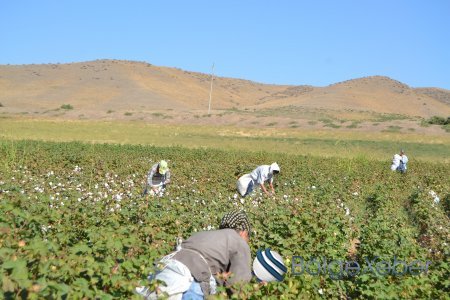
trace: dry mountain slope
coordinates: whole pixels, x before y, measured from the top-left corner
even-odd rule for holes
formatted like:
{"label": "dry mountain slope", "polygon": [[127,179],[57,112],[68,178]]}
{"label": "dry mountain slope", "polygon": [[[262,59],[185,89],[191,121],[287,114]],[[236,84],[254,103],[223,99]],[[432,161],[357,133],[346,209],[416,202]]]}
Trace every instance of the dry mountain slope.
{"label": "dry mountain slope", "polygon": [[[160,67],[140,62],[108,60],[66,64],[20,65],[0,65],[0,95],[1,111],[9,113],[32,112],[41,112],[58,108],[63,104],[70,104],[78,109],[76,114],[86,113],[93,117],[104,114],[109,110],[120,111],[139,110],[143,111],[170,110],[177,112],[207,109],[210,84],[210,75],[185,71],[174,68]],[[430,88],[415,89],[386,77],[374,76],[346,81],[325,87],[274,85],[262,84],[246,80],[218,77],[214,80],[213,105],[214,110],[229,109],[235,107],[249,110],[274,109],[285,107],[338,110],[351,110],[401,114],[412,116],[429,117],[435,115],[450,115],[450,91],[442,89]]]}

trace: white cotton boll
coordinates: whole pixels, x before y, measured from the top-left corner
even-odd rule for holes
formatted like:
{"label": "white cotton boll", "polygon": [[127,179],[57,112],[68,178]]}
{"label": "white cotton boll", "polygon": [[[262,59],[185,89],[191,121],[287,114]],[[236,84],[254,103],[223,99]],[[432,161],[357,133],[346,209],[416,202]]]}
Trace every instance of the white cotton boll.
{"label": "white cotton boll", "polygon": [[355,195],[353,196],[358,196],[358,192],[355,192],[351,194]]}
{"label": "white cotton boll", "polygon": [[286,199],[288,198],[288,195],[284,195],[283,198]]}
{"label": "white cotton boll", "polygon": [[236,192],[233,196],[234,199],[237,199],[238,195]]}
{"label": "white cotton boll", "polygon": [[323,290],[321,289],[319,289],[318,292],[320,295],[323,295]]}
{"label": "white cotton boll", "polygon": [[311,189],[315,190],[316,188],[317,187],[313,185],[312,187],[311,185]]}
{"label": "white cotton boll", "polygon": [[436,196],[434,199],[434,203],[437,204],[440,202],[440,198]]}
{"label": "white cotton boll", "polygon": [[240,201],[241,204],[244,204],[245,202],[244,198],[241,198]]}
{"label": "white cotton boll", "polygon": [[346,215],[347,217],[350,213],[349,207],[348,209],[346,206],[345,211],[346,211]]}

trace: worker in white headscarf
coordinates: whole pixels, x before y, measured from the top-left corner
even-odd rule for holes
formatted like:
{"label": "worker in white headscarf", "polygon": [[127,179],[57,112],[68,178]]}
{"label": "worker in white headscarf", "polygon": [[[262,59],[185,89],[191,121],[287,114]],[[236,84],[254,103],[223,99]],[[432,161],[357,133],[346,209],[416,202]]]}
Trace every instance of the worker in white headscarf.
{"label": "worker in white headscarf", "polygon": [[408,161],[408,157],[406,155],[404,150],[402,149],[400,152],[400,154],[395,154],[392,161],[391,168],[392,171],[398,171],[401,173],[406,173],[407,165]]}
{"label": "worker in white headscarf", "polygon": [[[269,165],[263,165],[259,166],[255,169],[249,174],[244,175],[239,179],[237,184],[239,193],[243,196],[250,194],[253,190],[255,184],[259,184],[264,193],[268,196],[275,194],[273,183],[273,175],[280,173],[280,168],[276,162]],[[265,182],[268,182],[270,189],[270,194],[265,186]]]}

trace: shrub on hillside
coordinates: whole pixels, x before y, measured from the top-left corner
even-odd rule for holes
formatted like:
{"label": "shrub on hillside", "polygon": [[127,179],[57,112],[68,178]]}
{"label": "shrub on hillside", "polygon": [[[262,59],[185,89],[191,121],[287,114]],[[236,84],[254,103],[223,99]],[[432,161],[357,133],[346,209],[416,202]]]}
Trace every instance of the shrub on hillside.
{"label": "shrub on hillside", "polygon": [[71,104],[62,104],[60,108],[62,109],[71,110],[74,108]]}
{"label": "shrub on hillside", "polygon": [[434,116],[427,120],[428,125],[429,124],[438,125],[446,125],[450,124],[450,117],[444,118],[445,117]]}

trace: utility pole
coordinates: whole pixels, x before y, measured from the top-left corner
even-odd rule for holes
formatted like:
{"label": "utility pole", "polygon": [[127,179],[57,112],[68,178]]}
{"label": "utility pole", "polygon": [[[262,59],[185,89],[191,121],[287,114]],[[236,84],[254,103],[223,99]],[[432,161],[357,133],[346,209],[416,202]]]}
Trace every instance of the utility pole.
{"label": "utility pole", "polygon": [[212,66],[211,77],[211,81],[210,90],[209,101],[208,112],[208,116],[210,113],[211,104],[212,96],[213,81],[214,71],[214,62]]}

